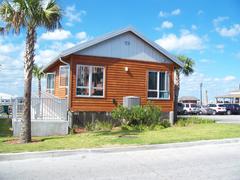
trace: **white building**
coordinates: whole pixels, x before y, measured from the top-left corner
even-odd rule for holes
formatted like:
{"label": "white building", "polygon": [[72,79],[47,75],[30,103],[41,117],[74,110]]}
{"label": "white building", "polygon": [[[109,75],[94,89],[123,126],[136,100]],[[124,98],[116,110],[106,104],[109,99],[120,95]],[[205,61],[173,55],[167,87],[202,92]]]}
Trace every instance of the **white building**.
{"label": "white building", "polygon": [[216,103],[235,103],[240,104],[240,88],[237,90],[231,91],[227,94],[226,95],[218,96],[214,97],[216,98]]}

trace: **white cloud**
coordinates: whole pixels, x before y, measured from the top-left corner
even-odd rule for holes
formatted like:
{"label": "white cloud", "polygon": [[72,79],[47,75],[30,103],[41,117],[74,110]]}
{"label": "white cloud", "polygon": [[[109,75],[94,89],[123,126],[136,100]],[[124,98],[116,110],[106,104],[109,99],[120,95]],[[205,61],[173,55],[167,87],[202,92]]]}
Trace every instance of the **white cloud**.
{"label": "white cloud", "polygon": [[67,19],[67,21],[66,25],[69,26],[73,26],[74,24],[74,22],[80,22],[82,21],[82,17],[86,15],[86,11],[83,10],[77,11],[75,5],[70,5],[72,6],[67,6],[65,11],[65,15]]}
{"label": "white cloud", "polygon": [[86,32],[82,31],[83,32],[80,32],[76,34],[76,38],[80,40],[80,43],[83,43],[91,39],[93,38],[89,36],[88,36]]}
{"label": "white cloud", "polygon": [[180,9],[176,9],[170,12],[166,12],[162,11],[159,12],[159,17],[163,17],[174,16],[180,15],[181,11]]}
{"label": "white cloud", "polygon": [[159,13],[160,18],[161,17],[167,17],[168,15],[168,13],[161,11]]}
{"label": "white cloud", "polygon": [[222,79],[225,81],[231,81],[236,80],[236,77],[231,75],[229,75],[225,77]]}
{"label": "white cloud", "polygon": [[0,98],[6,99],[10,99],[15,97],[15,95],[13,95],[6,93],[0,93]]}
{"label": "white cloud", "polygon": [[210,100],[214,100],[215,96],[224,94],[231,90],[235,89],[239,81],[236,77],[231,75],[223,77],[215,77],[209,76],[200,72],[197,71],[187,77],[185,76],[181,76],[181,83],[180,96],[190,95],[194,96],[199,97],[200,85],[200,83],[203,83],[203,92],[208,91],[209,99]]}
{"label": "white cloud", "polygon": [[18,50],[19,50],[18,46],[15,45],[11,43],[4,44],[0,42],[0,53],[5,54],[6,54],[17,51]]}
{"label": "white cloud", "polygon": [[213,22],[212,20],[214,26],[217,26],[222,22],[229,19],[229,17],[225,16],[220,16],[214,19],[213,18]]}
{"label": "white cloud", "polygon": [[180,9],[176,9],[172,11],[171,14],[172,15],[178,15],[182,12],[181,11]]}
{"label": "white cloud", "polygon": [[192,30],[197,30],[197,26],[193,24],[191,27]]}
{"label": "white cloud", "polygon": [[173,23],[169,21],[164,21],[161,26],[161,28],[165,29],[169,29],[173,27]]}
{"label": "white cloud", "polygon": [[240,35],[240,24],[234,24],[234,25],[228,28],[224,27],[225,28],[221,28],[217,27],[216,30],[221,36],[226,37],[234,37]]}
{"label": "white cloud", "polygon": [[59,52],[55,51],[57,50],[52,50],[49,49],[45,50],[39,50],[38,54],[35,56],[35,62],[40,65],[43,66],[45,65],[51,60],[58,55]]}
{"label": "white cloud", "polygon": [[197,14],[200,15],[204,14],[204,11],[202,10],[198,10]]}
{"label": "white cloud", "polygon": [[71,36],[71,32],[67,30],[62,30],[56,29],[56,30],[52,32],[48,32],[44,33],[40,36],[40,39],[47,40],[63,40],[69,38]]}
{"label": "white cloud", "polygon": [[209,59],[200,59],[199,62],[208,64],[214,62],[213,60]]}
{"label": "white cloud", "polygon": [[83,40],[87,38],[87,33],[85,32],[80,32],[76,34],[76,36],[79,40]]}
{"label": "white cloud", "polygon": [[224,52],[224,48],[225,48],[224,44],[218,44],[214,47],[217,47],[215,48],[221,51],[219,52]]}
{"label": "white cloud", "polygon": [[181,34],[178,38],[178,36],[174,34],[163,35],[159,40],[158,38],[155,42],[164,48],[171,51],[178,51],[178,52],[186,50],[200,50],[204,48],[203,45],[203,40],[198,36],[189,32],[188,30],[182,30]]}
{"label": "white cloud", "polygon": [[217,44],[216,47],[218,49],[224,49],[225,46],[222,44]]}

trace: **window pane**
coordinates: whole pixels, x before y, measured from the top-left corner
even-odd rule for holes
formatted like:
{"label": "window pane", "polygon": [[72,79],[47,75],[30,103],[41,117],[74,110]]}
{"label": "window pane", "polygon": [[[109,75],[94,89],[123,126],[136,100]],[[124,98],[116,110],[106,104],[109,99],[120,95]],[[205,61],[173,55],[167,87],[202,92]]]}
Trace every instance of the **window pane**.
{"label": "window pane", "polygon": [[77,82],[77,86],[81,86],[88,87],[89,85],[89,67],[85,66],[78,66]]}
{"label": "window pane", "polygon": [[91,91],[92,95],[93,96],[103,96],[103,89],[92,89],[92,93]]}
{"label": "window pane", "polygon": [[89,89],[87,88],[77,88],[77,95],[87,95],[88,97],[89,93]]}
{"label": "window pane", "polygon": [[92,87],[103,88],[103,74],[104,68],[102,67],[92,67]]}
{"label": "window pane", "polygon": [[165,84],[166,86],[165,82],[166,84],[165,73],[166,72],[160,72],[159,75],[159,90],[161,91],[162,90],[166,90]]}
{"label": "window pane", "polygon": [[157,92],[153,91],[148,91],[148,97],[153,98],[157,98]]}
{"label": "window pane", "polygon": [[153,90],[157,90],[157,72],[149,72],[148,87],[149,89]]}
{"label": "window pane", "polygon": [[67,66],[60,66],[59,77],[60,75],[60,86],[68,86],[68,75],[69,67]]}
{"label": "window pane", "polygon": [[54,74],[47,74],[47,89],[54,89]]}
{"label": "window pane", "polygon": [[167,99],[169,98],[169,92],[160,92],[159,94],[160,98]]}

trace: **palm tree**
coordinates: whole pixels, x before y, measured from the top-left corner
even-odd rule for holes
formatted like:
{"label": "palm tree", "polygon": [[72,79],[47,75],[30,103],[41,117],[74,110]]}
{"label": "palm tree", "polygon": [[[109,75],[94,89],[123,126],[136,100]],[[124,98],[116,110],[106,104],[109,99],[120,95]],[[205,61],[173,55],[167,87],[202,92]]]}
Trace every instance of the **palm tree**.
{"label": "palm tree", "polygon": [[62,14],[60,8],[57,4],[55,0],[4,0],[0,6],[0,17],[3,21],[5,23],[5,27],[3,27],[4,34],[11,31],[15,34],[19,34],[22,29],[26,30],[26,42],[24,62],[24,109],[21,124],[20,143],[26,143],[31,142],[31,94],[32,76],[32,72],[34,60],[35,53],[35,44],[37,37],[36,31],[38,27],[42,27],[48,30],[53,30],[60,27],[60,21]]}
{"label": "palm tree", "polygon": [[38,95],[40,99],[41,95],[41,80],[44,75],[43,70],[42,72],[42,67],[40,67],[35,64],[34,64],[32,72],[34,77],[38,80]]}
{"label": "palm tree", "polygon": [[179,55],[178,58],[178,59],[184,63],[184,67],[182,68],[180,68],[176,69],[176,77],[174,87],[174,96],[175,94],[174,101],[174,124],[177,120],[177,113],[178,103],[178,99],[180,87],[180,76],[181,74],[185,76],[188,76],[194,72],[193,65],[194,67],[194,61],[190,58],[183,55]]}

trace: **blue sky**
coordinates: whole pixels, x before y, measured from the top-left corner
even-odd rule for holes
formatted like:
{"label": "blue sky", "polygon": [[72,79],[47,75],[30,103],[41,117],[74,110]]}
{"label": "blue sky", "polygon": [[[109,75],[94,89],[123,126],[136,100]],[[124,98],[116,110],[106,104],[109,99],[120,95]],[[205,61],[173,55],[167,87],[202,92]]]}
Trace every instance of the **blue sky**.
{"label": "blue sky", "polygon": [[[43,29],[38,29],[38,39],[36,47],[36,63],[41,64],[45,64],[60,51],[93,38],[104,34],[130,25],[148,38],[174,54],[183,54],[190,57],[195,60],[195,73],[189,77],[182,77],[181,88],[180,95],[193,95],[199,97],[199,84],[203,82],[203,89],[208,91],[211,100],[216,95],[220,95],[234,89],[238,88],[240,81],[240,12],[240,1],[236,0],[209,1],[200,0],[198,1],[187,0],[183,1],[151,0],[146,1],[132,0],[111,1],[107,0],[103,1],[99,0],[85,1],[74,0],[70,1],[58,0],[59,3],[64,12],[62,23],[63,29],[48,33]],[[0,62],[1,66],[0,75],[0,93],[5,93],[18,96],[21,96],[23,92],[23,65],[24,43],[25,34],[23,30],[19,37],[11,35],[4,37],[0,37]],[[33,80],[34,90],[36,89],[36,81]]]}

